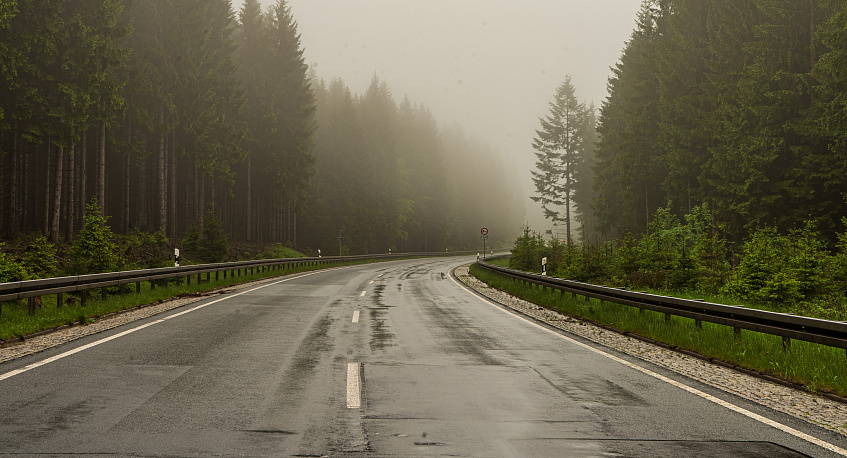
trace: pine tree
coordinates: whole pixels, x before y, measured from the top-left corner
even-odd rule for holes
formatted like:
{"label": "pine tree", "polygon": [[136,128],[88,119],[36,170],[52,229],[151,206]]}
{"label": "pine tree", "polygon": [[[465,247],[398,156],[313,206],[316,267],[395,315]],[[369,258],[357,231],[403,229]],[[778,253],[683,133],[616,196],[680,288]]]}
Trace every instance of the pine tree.
{"label": "pine tree", "polygon": [[540,120],[541,129],[537,130],[532,145],[538,160],[536,164],[537,171],[532,172],[537,195],[531,199],[536,202],[540,202],[546,218],[551,220],[555,226],[559,222],[565,222],[567,242],[572,244],[571,229],[571,200],[574,189],[576,170],[581,162],[586,143],[587,111],[585,105],[577,100],[570,76],[556,89],[554,99],[550,104],[550,114]]}
{"label": "pine tree", "polygon": [[661,188],[666,172],[658,160],[662,152],[659,146],[659,86],[657,70],[657,43],[662,33],[660,26],[665,4],[652,0],[645,0],[639,13],[638,25],[626,47],[620,61],[614,68],[608,86],[610,95],[602,105],[598,129],[600,140],[596,154],[598,162],[597,187],[599,195],[595,204],[602,232],[621,235],[627,231],[638,233],[648,230],[650,217],[666,200]]}

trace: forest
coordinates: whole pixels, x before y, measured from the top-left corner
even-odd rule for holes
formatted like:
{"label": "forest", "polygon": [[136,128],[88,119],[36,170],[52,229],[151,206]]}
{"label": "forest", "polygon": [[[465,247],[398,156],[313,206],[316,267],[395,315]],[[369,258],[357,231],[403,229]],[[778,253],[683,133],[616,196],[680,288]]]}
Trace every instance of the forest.
{"label": "forest", "polygon": [[599,238],[623,238],[627,232],[638,234],[648,232],[652,216],[665,207],[679,219],[705,204],[712,213],[715,228],[736,249],[758,231],[769,227],[784,235],[812,224],[831,248],[844,228],[842,221],[847,211],[847,1],[833,0],[646,0],[641,7],[636,26],[608,83],[609,96],[601,106],[598,121],[599,142],[591,158],[595,183],[592,196],[578,195],[576,205],[582,214],[590,213],[598,220],[587,232]]}
{"label": "forest", "polygon": [[85,225],[87,208],[98,208],[115,234],[147,233],[178,247],[185,236],[199,233],[212,221],[230,240],[258,244],[284,243],[308,253],[369,253],[393,251],[438,251],[478,247],[480,226],[489,225],[495,238],[505,242],[518,233],[524,215],[520,192],[516,190],[494,150],[483,142],[467,137],[458,126],[441,127],[427,108],[406,98],[397,103],[386,82],[375,77],[364,94],[353,94],[341,79],[324,80],[305,61],[296,21],[284,0],[263,11],[258,0],[246,0],[237,13],[228,0],[0,0],[0,233],[6,241],[41,235],[54,244],[71,244]]}

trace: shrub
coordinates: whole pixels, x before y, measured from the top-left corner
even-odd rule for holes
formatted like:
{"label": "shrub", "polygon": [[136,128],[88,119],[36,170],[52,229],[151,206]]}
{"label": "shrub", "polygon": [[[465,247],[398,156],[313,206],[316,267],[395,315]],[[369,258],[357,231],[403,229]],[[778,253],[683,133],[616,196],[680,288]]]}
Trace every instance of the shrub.
{"label": "shrub", "polygon": [[121,269],[123,265],[122,259],[117,252],[117,247],[113,241],[114,236],[110,227],[106,225],[108,218],[101,214],[101,209],[95,197],[86,207],[85,224],[71,248],[72,258],[71,264],[73,273],[78,274],[86,274],[115,271]]}
{"label": "shrub", "polygon": [[790,254],[791,244],[786,236],[778,234],[774,228],[764,228],[755,232],[749,241],[745,242],[741,261],[735,272],[734,278],[725,285],[721,291],[742,298],[758,302],[775,303],[801,300],[804,296],[802,283],[792,275],[790,263]]}
{"label": "shrub", "polygon": [[57,251],[56,247],[52,244],[43,236],[38,236],[27,248],[23,257],[23,265],[32,278],[49,278],[57,275],[58,269],[58,262],[56,257]]}
{"label": "shrub", "polygon": [[517,238],[512,249],[512,255],[510,259],[509,266],[511,268],[534,272],[540,271],[542,258],[548,255],[549,251],[545,244],[541,235],[537,232],[531,231],[528,225],[524,227],[524,232],[521,236]]}
{"label": "shrub", "polygon": [[[0,252],[0,283],[14,282],[26,280],[30,278],[30,276],[25,267],[11,258],[1,251]],[[0,249],[6,244],[0,243]]]}

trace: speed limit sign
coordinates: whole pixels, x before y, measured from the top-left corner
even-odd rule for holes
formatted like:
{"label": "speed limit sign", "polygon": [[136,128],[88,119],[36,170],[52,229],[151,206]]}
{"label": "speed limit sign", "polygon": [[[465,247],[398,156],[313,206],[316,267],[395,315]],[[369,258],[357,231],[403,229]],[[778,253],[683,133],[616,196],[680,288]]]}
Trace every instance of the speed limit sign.
{"label": "speed limit sign", "polygon": [[484,236],[488,235],[488,229],[484,227],[481,230],[481,234]]}

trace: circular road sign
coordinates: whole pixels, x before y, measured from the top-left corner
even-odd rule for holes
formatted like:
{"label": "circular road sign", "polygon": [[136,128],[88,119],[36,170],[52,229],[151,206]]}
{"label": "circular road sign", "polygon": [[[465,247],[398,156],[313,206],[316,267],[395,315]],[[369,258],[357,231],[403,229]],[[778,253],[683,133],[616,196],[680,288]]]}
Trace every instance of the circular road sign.
{"label": "circular road sign", "polygon": [[488,235],[488,229],[484,227],[481,230],[481,234],[485,236],[486,235]]}

